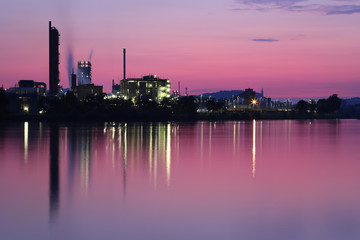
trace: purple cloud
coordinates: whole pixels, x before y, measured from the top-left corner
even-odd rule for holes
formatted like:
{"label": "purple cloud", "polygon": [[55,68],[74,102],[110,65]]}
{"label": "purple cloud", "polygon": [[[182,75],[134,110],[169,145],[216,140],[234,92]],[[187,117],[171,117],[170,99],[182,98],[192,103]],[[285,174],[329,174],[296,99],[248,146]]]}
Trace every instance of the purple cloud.
{"label": "purple cloud", "polygon": [[255,39],[251,39],[251,41],[260,42],[275,42],[280,41],[276,39],[266,38],[257,38]]}
{"label": "purple cloud", "polygon": [[[256,11],[273,10],[277,9],[296,12],[319,12],[328,15],[353,14],[360,13],[360,0],[337,0],[329,1],[330,4],[318,4],[316,0],[234,0],[241,6],[232,10],[258,10]],[[338,5],[341,3],[353,3],[351,4],[346,4]]]}
{"label": "purple cloud", "polygon": [[341,5],[343,6],[329,7],[326,10],[326,14],[330,15],[339,14],[347,14],[360,13],[360,5]]}

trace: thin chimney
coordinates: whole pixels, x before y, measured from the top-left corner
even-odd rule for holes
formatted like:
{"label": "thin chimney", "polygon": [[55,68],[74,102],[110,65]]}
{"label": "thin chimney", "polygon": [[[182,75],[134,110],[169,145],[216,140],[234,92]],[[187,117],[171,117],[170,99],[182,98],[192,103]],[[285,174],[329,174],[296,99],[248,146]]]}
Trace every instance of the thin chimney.
{"label": "thin chimney", "polygon": [[123,78],[125,81],[126,77],[126,50],[124,47],[123,52]]}

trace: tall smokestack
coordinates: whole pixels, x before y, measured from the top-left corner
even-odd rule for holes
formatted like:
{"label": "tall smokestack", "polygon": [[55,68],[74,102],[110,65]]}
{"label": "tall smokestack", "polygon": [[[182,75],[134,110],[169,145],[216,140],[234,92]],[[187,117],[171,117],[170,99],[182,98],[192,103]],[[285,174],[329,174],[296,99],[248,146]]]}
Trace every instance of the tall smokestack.
{"label": "tall smokestack", "polygon": [[125,81],[126,77],[126,50],[124,47],[123,52],[123,78]]}
{"label": "tall smokestack", "polygon": [[52,95],[56,95],[58,94],[59,86],[59,34],[58,30],[54,27],[53,28],[50,20],[49,23],[49,93]]}

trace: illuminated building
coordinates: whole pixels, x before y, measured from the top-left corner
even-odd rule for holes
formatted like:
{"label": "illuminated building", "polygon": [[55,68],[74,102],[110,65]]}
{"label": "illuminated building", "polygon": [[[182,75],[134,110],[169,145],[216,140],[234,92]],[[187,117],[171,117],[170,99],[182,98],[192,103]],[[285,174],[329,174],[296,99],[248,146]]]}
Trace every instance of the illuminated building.
{"label": "illuminated building", "polygon": [[58,30],[54,27],[51,26],[51,21],[49,21],[49,93],[53,95],[57,95],[58,93],[60,80],[59,79],[59,34]]}
{"label": "illuminated building", "polygon": [[79,61],[78,64],[78,85],[92,84],[91,83],[92,74],[91,71],[91,62],[89,61]]}
{"label": "illuminated building", "polygon": [[165,98],[170,98],[170,81],[167,79],[161,79],[154,75],[149,75],[142,78],[130,78],[121,80],[120,87],[121,93],[126,99],[130,99],[134,101],[137,98],[147,98],[151,101],[155,101],[159,103]]}

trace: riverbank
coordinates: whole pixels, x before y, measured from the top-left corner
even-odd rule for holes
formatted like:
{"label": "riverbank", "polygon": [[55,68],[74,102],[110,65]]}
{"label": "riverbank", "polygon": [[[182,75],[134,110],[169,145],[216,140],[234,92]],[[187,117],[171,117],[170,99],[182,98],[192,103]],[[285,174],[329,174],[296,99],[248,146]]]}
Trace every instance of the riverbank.
{"label": "riverbank", "polygon": [[293,111],[250,111],[228,112],[211,112],[189,113],[178,114],[180,113],[160,112],[162,111],[155,112],[138,111],[134,112],[68,112],[62,113],[40,114],[35,115],[27,114],[1,114],[0,121],[6,122],[13,121],[93,121],[119,121],[123,122],[134,121],[140,121],[144,122],[149,121],[208,121],[244,120],[250,120],[254,119],[259,120],[283,120],[290,119],[288,120],[297,119],[347,119],[347,116],[336,114],[303,114]]}

